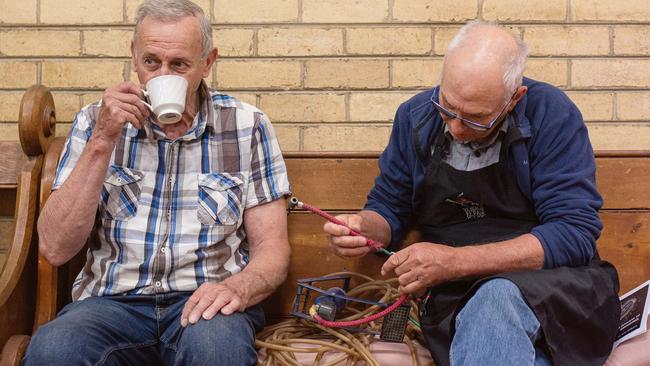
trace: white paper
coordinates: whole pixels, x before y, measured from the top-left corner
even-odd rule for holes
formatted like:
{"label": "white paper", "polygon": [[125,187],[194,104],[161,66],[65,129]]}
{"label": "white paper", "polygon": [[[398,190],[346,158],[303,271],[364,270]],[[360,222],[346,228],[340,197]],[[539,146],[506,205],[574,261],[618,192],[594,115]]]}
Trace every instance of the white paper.
{"label": "white paper", "polygon": [[647,320],[650,309],[650,280],[628,292],[620,297],[621,305],[621,316],[619,324],[619,330],[614,343],[614,348],[623,342],[634,337],[645,333],[647,329]]}

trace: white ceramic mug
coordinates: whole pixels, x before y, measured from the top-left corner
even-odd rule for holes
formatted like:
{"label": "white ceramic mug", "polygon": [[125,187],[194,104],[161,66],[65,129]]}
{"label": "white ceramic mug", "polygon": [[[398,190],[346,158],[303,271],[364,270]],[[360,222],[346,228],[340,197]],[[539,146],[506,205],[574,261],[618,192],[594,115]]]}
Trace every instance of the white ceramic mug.
{"label": "white ceramic mug", "polygon": [[156,116],[159,122],[163,124],[172,124],[180,121],[184,110],[188,83],[186,79],[180,76],[174,75],[162,75],[149,80],[146,85],[146,90],[143,90],[144,94],[149,100],[150,104],[146,102],[143,102]]}

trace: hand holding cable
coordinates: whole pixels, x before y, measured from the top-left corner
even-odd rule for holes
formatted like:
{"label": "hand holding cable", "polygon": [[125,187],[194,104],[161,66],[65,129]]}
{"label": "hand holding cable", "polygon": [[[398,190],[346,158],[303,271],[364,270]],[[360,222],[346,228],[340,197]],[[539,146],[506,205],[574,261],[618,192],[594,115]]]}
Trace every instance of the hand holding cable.
{"label": "hand holding cable", "polygon": [[347,228],[350,236],[360,237],[366,240],[366,245],[375,251],[388,255],[394,254],[394,252],[384,249],[385,245],[382,243],[366,237],[359,232],[350,227],[348,224],[324,211],[318,208],[300,201],[296,197],[292,197],[290,201],[290,210],[295,208],[304,209],[324,218],[330,222]]}

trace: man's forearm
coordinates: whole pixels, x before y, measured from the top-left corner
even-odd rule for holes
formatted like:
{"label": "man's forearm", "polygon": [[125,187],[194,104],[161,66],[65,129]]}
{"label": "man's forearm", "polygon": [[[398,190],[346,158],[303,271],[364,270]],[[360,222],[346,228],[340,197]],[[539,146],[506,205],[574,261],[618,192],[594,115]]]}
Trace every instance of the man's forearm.
{"label": "man's forearm", "polygon": [[71,174],[61,187],[52,193],[41,213],[38,221],[39,247],[42,254],[54,265],[60,265],[66,262],[76,254],[84,245],[93,227],[100,194],[107,170],[112,148],[98,141],[91,139],[86,146]]}
{"label": "man's forearm", "polygon": [[274,245],[264,249],[260,248],[251,257],[253,258],[243,271],[223,281],[223,283],[235,290],[245,292],[244,296],[248,299],[247,306],[251,306],[259,303],[270,295],[283,283],[286,278],[289,266],[290,250],[288,245]]}
{"label": "man's forearm", "polygon": [[533,234],[525,234],[518,237],[505,241],[480,245],[462,247],[458,248],[458,262],[460,277],[486,276],[501,273],[518,271],[535,270],[543,268],[544,262],[544,250],[539,240]]}

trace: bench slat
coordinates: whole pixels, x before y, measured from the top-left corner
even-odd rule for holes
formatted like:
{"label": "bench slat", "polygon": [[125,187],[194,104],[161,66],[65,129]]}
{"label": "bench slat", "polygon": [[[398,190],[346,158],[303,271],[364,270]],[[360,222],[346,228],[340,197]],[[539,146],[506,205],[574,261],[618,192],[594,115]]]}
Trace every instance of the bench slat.
{"label": "bench slat", "polygon": [[[287,158],[287,165],[294,194],[304,202],[329,210],[354,210],[361,209],[365,203],[367,194],[373,186],[375,177],[379,174],[376,157],[343,159],[331,158]],[[646,183],[650,180],[650,169],[647,169],[649,159],[640,157],[598,157],[597,162],[597,185],[605,201],[604,208],[609,209],[631,209],[650,208],[650,190],[644,188]]]}
{"label": "bench slat", "polygon": [[614,264],[618,270],[621,284],[621,293],[626,292],[650,278],[650,211],[627,212],[623,211],[603,211],[601,215],[604,225],[603,231],[597,245],[601,257]]}
{"label": "bench slat", "polygon": [[648,158],[632,157],[625,157],[611,158],[597,158],[597,165],[596,178],[598,188],[602,195],[605,203],[604,207],[610,209],[621,209],[650,208],[650,191],[647,184],[650,180],[650,171],[648,168]]}
{"label": "bench slat", "polygon": [[294,195],[304,202],[327,210],[360,209],[365,203],[367,194],[374,184],[374,179],[378,175],[377,158],[369,158],[338,159],[334,158],[315,158],[293,159],[286,159],[287,167]]}
{"label": "bench slat", "polygon": [[5,187],[15,187],[17,184],[17,176],[22,157],[22,151],[19,143],[11,141],[0,141],[0,188]]}

